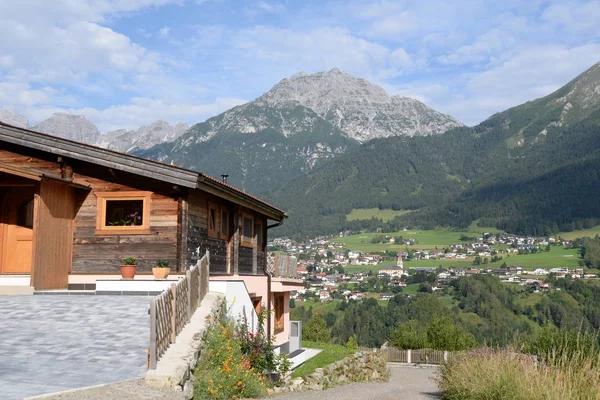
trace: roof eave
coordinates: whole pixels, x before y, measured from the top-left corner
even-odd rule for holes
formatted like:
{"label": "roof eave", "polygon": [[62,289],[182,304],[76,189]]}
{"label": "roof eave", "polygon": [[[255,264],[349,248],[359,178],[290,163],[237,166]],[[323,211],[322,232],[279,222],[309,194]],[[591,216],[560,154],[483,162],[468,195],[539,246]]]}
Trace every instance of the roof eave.
{"label": "roof eave", "polygon": [[277,221],[282,221],[288,217],[287,213],[259,199],[245,193],[229,185],[223,184],[203,174],[199,175],[197,188],[219,196],[225,197],[234,202],[255,210],[260,212],[267,216],[269,219]]}

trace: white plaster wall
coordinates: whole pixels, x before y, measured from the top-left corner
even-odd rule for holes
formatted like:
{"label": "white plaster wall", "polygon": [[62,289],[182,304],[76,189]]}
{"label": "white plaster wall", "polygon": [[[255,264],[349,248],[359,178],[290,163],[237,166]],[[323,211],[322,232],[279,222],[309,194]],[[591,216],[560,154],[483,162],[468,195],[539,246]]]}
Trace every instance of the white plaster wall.
{"label": "white plaster wall", "polygon": [[243,281],[222,280],[224,281],[211,280],[209,283],[209,290],[211,291],[223,293],[225,295],[228,309],[228,315],[238,320],[242,320],[245,316],[249,331],[254,332],[258,331],[258,317],[255,311],[246,286]]}

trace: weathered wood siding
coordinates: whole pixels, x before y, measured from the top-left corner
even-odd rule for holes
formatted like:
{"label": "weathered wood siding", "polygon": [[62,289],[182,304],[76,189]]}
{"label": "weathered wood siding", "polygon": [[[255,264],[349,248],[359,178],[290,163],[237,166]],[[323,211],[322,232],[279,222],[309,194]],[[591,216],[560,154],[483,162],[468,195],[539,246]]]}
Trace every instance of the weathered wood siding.
{"label": "weathered wood siding", "polygon": [[71,268],[73,232],[73,221],[75,192],[72,187],[54,181],[42,180],[40,184],[40,190],[35,199],[32,269],[32,281],[35,289],[66,289],[68,285],[68,276]]}
{"label": "weathered wood siding", "polygon": [[3,163],[9,164],[14,167],[42,172],[48,172],[54,175],[60,175],[60,167],[58,163],[29,156],[9,151],[5,149],[0,149],[0,162]]}
{"label": "weathered wood siding", "polygon": [[108,182],[104,180],[75,174],[75,181],[88,185],[93,188],[91,192],[79,191],[76,201],[76,207],[77,211],[74,222],[73,272],[80,273],[112,272],[117,274],[124,258],[133,257],[138,261],[137,273],[150,272],[158,260],[165,260],[169,262],[173,270],[177,270],[178,206],[178,199],[156,193],[151,195],[150,226],[151,234],[147,235],[134,234],[130,235],[106,235],[96,234],[97,200],[94,192],[144,190],[120,184]]}
{"label": "weathered wood siding", "polygon": [[228,241],[222,239],[209,237],[208,232],[208,201],[214,202],[220,205],[227,204],[221,199],[214,197],[209,197],[210,195],[194,191],[189,194],[187,200],[188,205],[187,238],[187,262],[188,266],[193,265],[204,255],[207,250],[210,252],[210,274],[228,274]]}
{"label": "weathered wood siding", "polygon": [[[73,183],[84,186],[90,189],[72,189],[74,196],[74,207],[71,273],[119,273],[119,267],[124,258],[132,257],[138,259],[138,273],[150,273],[157,260],[168,260],[173,270],[183,270],[197,262],[209,250],[212,274],[251,274],[262,275],[265,261],[265,247],[242,247],[239,232],[242,213],[250,211],[229,201],[205,192],[182,189],[167,183],[67,158],[67,169],[63,164],[62,173],[72,175]],[[150,234],[112,235],[96,234],[97,202],[94,192],[128,191],[151,191]],[[0,150],[0,161],[16,167],[61,176],[61,165],[55,155],[14,145],[8,145]],[[230,238],[215,238],[208,235],[208,201],[227,207],[230,218]],[[263,235],[267,219],[262,219]]]}

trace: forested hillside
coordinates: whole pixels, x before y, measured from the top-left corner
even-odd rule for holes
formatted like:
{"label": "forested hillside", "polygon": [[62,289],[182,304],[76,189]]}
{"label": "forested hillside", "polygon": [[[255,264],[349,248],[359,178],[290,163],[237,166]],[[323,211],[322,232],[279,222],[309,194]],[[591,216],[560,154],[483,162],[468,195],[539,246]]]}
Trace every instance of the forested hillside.
{"label": "forested hillside", "polygon": [[[420,293],[410,298],[400,293],[384,305],[373,299],[346,302],[337,301],[335,308],[327,307],[327,311],[321,311],[299,305],[293,308],[291,318],[305,321],[303,330],[310,335],[316,333],[335,343],[346,344],[353,336],[360,346],[376,347],[390,341],[397,347],[418,348],[418,340],[426,340],[428,327],[439,322],[440,317],[445,319],[445,329],[452,329],[457,334],[472,336],[476,345],[533,345],[543,327],[571,332],[594,333],[600,329],[600,284],[595,280],[549,278],[551,292],[534,292],[529,288],[517,285],[501,283],[498,277],[489,274],[458,278],[441,293]],[[417,344],[406,343],[402,341],[415,340]],[[452,350],[446,346],[440,345],[439,349]]]}
{"label": "forested hillside", "polygon": [[[389,138],[370,141],[359,148],[327,163],[268,196],[274,202],[289,211],[290,218],[275,234],[300,236],[339,232],[343,229],[372,228],[378,225],[393,231],[408,226],[427,228],[441,225],[464,228],[477,218],[483,224],[522,234],[540,234],[568,230],[581,226],[589,219],[600,217],[600,206],[596,200],[600,187],[600,88],[600,63],[551,95],[499,113],[473,128],[457,128],[439,136],[407,138]],[[414,210],[384,224],[380,221],[347,221],[345,216],[355,208]]]}

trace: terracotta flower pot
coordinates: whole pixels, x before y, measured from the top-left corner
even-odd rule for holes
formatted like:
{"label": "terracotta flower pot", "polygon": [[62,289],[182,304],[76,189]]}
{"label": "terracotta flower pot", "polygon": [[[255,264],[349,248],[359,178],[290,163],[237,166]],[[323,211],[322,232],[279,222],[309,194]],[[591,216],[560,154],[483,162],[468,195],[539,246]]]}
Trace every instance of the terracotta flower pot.
{"label": "terracotta flower pot", "polygon": [[133,279],[135,275],[137,266],[135,265],[121,265],[121,274],[123,279]]}
{"label": "terracotta flower pot", "polygon": [[170,272],[170,267],[153,267],[152,271],[155,278],[156,279],[166,279],[168,276]]}

